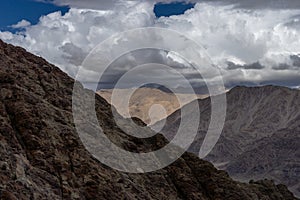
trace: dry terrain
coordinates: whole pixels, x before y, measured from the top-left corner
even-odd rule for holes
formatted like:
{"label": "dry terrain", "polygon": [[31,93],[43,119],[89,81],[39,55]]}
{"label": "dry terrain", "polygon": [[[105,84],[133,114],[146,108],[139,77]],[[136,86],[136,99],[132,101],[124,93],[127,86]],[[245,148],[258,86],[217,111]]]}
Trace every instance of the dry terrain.
{"label": "dry terrain", "polygon": [[[207,95],[203,95],[197,94],[198,95],[191,94],[175,93],[168,93],[158,89],[154,88],[148,88],[144,88],[132,89],[123,89],[105,90],[101,90],[96,92],[114,106],[117,110],[122,116],[127,118],[132,117],[136,117],[140,119],[149,125],[156,123],[156,122],[166,118],[169,115],[180,108],[180,107],[189,103],[196,99],[201,99],[207,97]],[[128,102],[124,101],[124,95],[133,93],[129,101],[129,105],[128,107]],[[114,101],[111,100],[112,94],[114,91]],[[127,110],[129,108],[129,113]]]}
{"label": "dry terrain", "polygon": [[[74,119],[72,113],[72,93],[74,81],[58,68],[48,63],[43,59],[27,52],[21,48],[6,44],[0,40],[0,176],[0,199],[6,200],[37,199],[70,199],[75,200],[100,199],[128,199],[133,200],[170,199],[211,200],[215,199],[238,200],[284,200],[290,200],[295,199],[283,184],[276,185],[270,181],[266,180],[248,183],[242,183],[232,180],[225,171],[218,170],[210,163],[201,159],[190,153],[186,153],[180,158],[169,166],[151,173],[131,174],[115,170],[99,162],[84,147],[74,126]],[[159,134],[149,139],[138,139],[126,134],[116,126],[111,113],[111,107],[101,96],[95,95],[95,109],[98,119],[97,123],[101,124],[105,135],[117,145],[125,150],[135,152],[145,152],[163,147],[167,142],[165,138]],[[76,107],[85,115],[86,102],[80,102]],[[81,87],[82,94],[94,95],[94,93]],[[87,118],[82,118],[83,122],[95,124]],[[126,162],[128,158],[124,156],[120,162]],[[153,154],[153,159],[160,160]],[[145,125],[139,121],[140,126]],[[124,118],[118,118],[126,122]],[[127,123],[129,130],[131,125]],[[105,149],[99,149],[100,153]],[[85,130],[89,134],[90,130]]]}
{"label": "dry terrain", "polygon": [[[230,90],[227,94],[227,109],[225,125],[221,136],[218,142],[212,151],[205,159],[211,162],[220,169],[226,170],[233,177],[241,181],[246,181],[266,178],[271,179],[278,183],[285,183],[296,195],[300,197],[300,90],[274,86],[264,86],[262,87],[236,87]],[[198,155],[199,149],[201,145],[210,121],[211,110],[210,98],[201,100],[197,100],[201,111],[200,126],[195,142],[191,147],[190,151]],[[167,137],[171,138],[176,131],[181,119],[181,111],[176,111],[167,118],[166,122],[167,124],[162,131]],[[193,114],[194,110],[190,108],[187,115],[182,117],[188,118]],[[184,107],[189,110],[189,104]],[[186,127],[190,126],[187,122]]]}

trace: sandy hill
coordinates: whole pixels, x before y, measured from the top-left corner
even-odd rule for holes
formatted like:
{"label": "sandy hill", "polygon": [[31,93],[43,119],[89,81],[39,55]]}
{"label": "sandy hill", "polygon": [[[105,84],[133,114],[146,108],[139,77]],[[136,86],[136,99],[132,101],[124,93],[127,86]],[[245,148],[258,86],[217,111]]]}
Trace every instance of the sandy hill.
{"label": "sandy hill", "polygon": [[[201,99],[207,97],[207,95],[195,95],[191,94],[175,93],[177,94],[165,92],[161,90],[154,88],[147,88],[143,88],[133,89],[123,89],[105,90],[101,90],[96,92],[114,106],[121,115],[127,118],[132,117],[136,117],[140,119],[146,123],[150,125],[156,123],[156,122],[166,118],[169,115],[181,107],[178,99],[180,99],[183,106],[184,105],[196,99]],[[128,107],[128,102],[125,102],[123,97],[124,95],[134,92],[130,99],[129,104],[129,113],[125,111]],[[114,102],[110,101],[114,90]]]}

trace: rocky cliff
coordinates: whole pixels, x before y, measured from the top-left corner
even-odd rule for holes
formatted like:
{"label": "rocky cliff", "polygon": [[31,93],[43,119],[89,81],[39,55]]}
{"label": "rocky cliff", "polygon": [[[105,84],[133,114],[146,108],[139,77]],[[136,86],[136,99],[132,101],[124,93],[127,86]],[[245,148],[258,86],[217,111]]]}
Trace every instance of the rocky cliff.
{"label": "rocky cliff", "polygon": [[[265,180],[247,184],[234,181],[223,171],[217,170],[211,163],[199,159],[191,153],[186,153],[179,159],[171,165],[163,169],[151,173],[137,174],[123,173],[112,169],[100,163],[89,154],[82,144],[75,129],[72,114],[72,90],[74,81],[56,67],[18,47],[6,44],[0,41],[0,173],[0,199],[10,200],[25,199],[172,199],[267,199],[295,199],[284,185],[276,185],[270,181]],[[157,148],[168,142],[160,135],[148,140],[141,140],[128,136],[117,127],[112,119],[110,105],[103,99],[96,95],[96,109],[99,122],[102,126],[106,135],[118,145],[125,149],[135,151],[142,151],[146,148]]]}

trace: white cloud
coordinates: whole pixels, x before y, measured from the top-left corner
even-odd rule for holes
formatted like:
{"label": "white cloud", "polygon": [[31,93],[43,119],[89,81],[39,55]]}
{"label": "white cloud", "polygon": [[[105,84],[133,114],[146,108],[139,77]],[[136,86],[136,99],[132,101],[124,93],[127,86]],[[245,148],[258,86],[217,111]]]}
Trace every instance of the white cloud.
{"label": "white cloud", "polygon": [[3,32],[0,31],[0,38],[5,41],[12,41],[14,39],[14,35],[10,32],[7,31]]}
{"label": "white cloud", "polygon": [[[82,60],[97,44],[116,33],[134,28],[155,26],[169,28],[177,31],[196,41],[204,46],[214,63],[221,67],[225,82],[229,85],[239,84],[244,82],[256,84],[285,81],[290,85],[300,85],[300,69],[294,66],[290,58],[291,55],[300,55],[300,9],[282,9],[278,10],[270,9],[248,9],[245,1],[242,8],[237,8],[233,5],[228,5],[231,0],[221,1],[225,4],[215,4],[204,2],[196,4],[195,8],[187,11],[184,15],[156,18],[153,12],[154,1],[116,1],[108,3],[105,10],[95,10],[99,1],[70,1],[60,1],[60,4],[70,4],[79,8],[72,8],[63,16],[59,11],[40,18],[40,22],[36,25],[27,26],[24,32],[14,34],[7,32],[0,32],[0,38],[7,42],[22,46],[32,52],[44,57],[49,61],[59,66],[65,71],[74,76]],[[250,69],[245,68],[228,69],[228,61],[239,66],[247,65],[251,66],[258,61],[264,68],[260,69]],[[274,69],[274,66],[279,66],[284,63],[288,65],[284,70]],[[173,59],[167,59],[166,63],[173,63],[177,60],[173,57]],[[294,1],[290,0],[288,5],[293,5]],[[263,4],[256,3],[258,7],[263,7]],[[91,9],[83,9],[88,4]],[[167,54],[161,54],[168,58]]]}
{"label": "white cloud", "polygon": [[23,20],[20,21],[16,24],[10,26],[13,28],[24,28],[29,26],[32,24],[28,21],[23,19]]}
{"label": "white cloud", "polygon": [[[281,63],[288,63],[290,60],[290,55],[300,54],[300,41],[299,26],[288,26],[288,22],[297,21],[299,17],[299,10],[291,10],[287,9],[281,10],[256,10],[234,9],[230,6],[216,6],[212,4],[198,3],[193,10],[188,11],[184,15],[167,17],[161,18],[157,21],[157,25],[183,32],[189,37],[201,44],[205,47],[215,63],[222,67],[226,82],[230,82],[234,81],[237,83],[244,82],[262,83],[268,81],[275,81],[286,77],[289,73],[295,82],[296,77],[300,78],[299,68],[292,68],[281,75],[279,71],[275,72],[272,67]],[[258,71],[253,69],[230,71],[226,69],[228,60],[235,61],[245,64],[251,64],[258,61],[267,68]]]}
{"label": "white cloud", "polygon": [[[73,77],[77,70],[77,65],[83,61],[79,58],[84,58],[96,45],[110,36],[120,31],[152,25],[155,15],[151,12],[152,8],[146,3],[141,3],[133,7],[130,3],[124,7],[114,10],[104,11],[84,9],[79,9],[71,8],[68,13],[62,16],[61,12],[55,12],[46,16],[42,16],[38,24],[27,27],[26,31],[20,33],[12,34],[5,32],[0,32],[0,37],[7,42],[24,47],[28,50],[45,58],[49,61],[61,67],[61,68]],[[72,58],[76,58],[77,60],[71,60]],[[79,53],[83,55],[78,56]]]}

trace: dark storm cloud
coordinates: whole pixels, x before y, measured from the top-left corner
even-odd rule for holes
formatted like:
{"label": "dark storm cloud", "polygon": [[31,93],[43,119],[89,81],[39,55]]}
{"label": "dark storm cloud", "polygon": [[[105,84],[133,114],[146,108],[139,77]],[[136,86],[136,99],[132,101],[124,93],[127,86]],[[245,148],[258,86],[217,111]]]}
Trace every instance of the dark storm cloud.
{"label": "dark storm cloud", "polygon": [[271,67],[275,70],[288,70],[292,68],[292,66],[285,63],[281,63],[277,66],[276,66]]}
{"label": "dark storm cloud", "polygon": [[257,69],[257,70],[265,68],[265,67],[258,62],[253,63],[249,64],[246,64],[242,65],[236,64],[232,62],[228,61],[227,64],[227,68],[228,70],[241,69]]}
{"label": "dark storm cloud", "polygon": [[[147,80],[149,77],[154,78],[168,80],[169,84],[174,86],[179,83],[175,71],[176,71],[188,80],[196,80],[200,81],[202,78],[197,69],[188,63],[180,63],[167,56],[168,52],[162,50],[148,49],[143,49],[132,52],[122,56],[111,64],[106,70],[100,80],[99,84],[98,89],[109,88],[113,88],[122,76],[127,72],[138,66],[151,63],[159,64],[164,65],[173,69],[174,71],[163,70],[153,69],[146,70],[141,74],[137,74],[129,78],[124,87],[137,87],[133,84],[140,82],[140,80]],[[148,66],[146,66],[151,68],[151,64]]]}
{"label": "dark storm cloud", "polygon": [[[151,49],[142,49],[144,50],[140,50],[134,51],[122,56],[113,62],[106,70],[104,74],[101,78],[99,85],[100,88],[103,82],[106,86],[110,84],[112,88],[116,83],[125,73],[138,66],[149,63],[153,63],[166,64],[165,58],[164,57],[161,53],[160,51]],[[132,81],[134,84],[135,80],[136,79],[140,77],[132,77]]]}
{"label": "dark storm cloud", "polygon": [[292,60],[293,64],[293,66],[298,67],[300,67],[300,55],[291,55],[290,58]]}
{"label": "dark storm cloud", "polygon": [[290,28],[297,29],[299,29],[300,27],[300,15],[293,15],[295,16],[291,17],[290,21],[289,21],[283,24],[286,26]]}
{"label": "dark storm cloud", "polygon": [[300,65],[300,55],[290,55],[289,58],[290,56],[291,63],[287,64],[289,63],[281,63],[276,66],[273,66],[272,69],[277,70],[294,70],[299,71]]}
{"label": "dark storm cloud", "polygon": [[83,61],[86,56],[86,54],[83,50],[72,43],[67,43],[60,47],[60,49],[66,54],[62,56],[65,58],[71,63],[77,66],[81,65]]}

